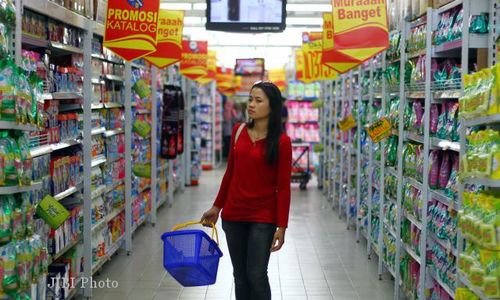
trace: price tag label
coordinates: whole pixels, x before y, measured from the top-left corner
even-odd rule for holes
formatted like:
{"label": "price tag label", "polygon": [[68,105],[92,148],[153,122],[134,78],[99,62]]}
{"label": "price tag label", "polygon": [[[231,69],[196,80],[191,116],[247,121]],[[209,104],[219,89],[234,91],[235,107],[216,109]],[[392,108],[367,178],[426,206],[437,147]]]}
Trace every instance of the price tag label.
{"label": "price tag label", "polygon": [[352,115],[348,115],[339,122],[338,125],[339,129],[344,132],[356,127],[356,122],[353,116]]}
{"label": "price tag label", "polygon": [[374,143],[377,143],[390,136],[391,134],[391,125],[388,119],[384,117],[381,118],[373,123],[366,126],[365,128],[368,134]]}

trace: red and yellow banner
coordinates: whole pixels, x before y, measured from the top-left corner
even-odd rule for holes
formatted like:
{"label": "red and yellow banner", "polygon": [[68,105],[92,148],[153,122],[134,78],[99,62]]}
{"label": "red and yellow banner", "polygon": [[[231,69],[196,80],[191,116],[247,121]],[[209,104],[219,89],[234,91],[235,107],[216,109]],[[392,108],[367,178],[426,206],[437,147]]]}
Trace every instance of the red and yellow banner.
{"label": "red and yellow banner", "polygon": [[319,80],[332,80],[336,78],[338,73],[334,70],[328,67],[322,63],[322,57],[323,51],[322,40],[317,40],[309,43],[303,44],[302,48],[304,63],[303,74],[302,81],[306,83]]}
{"label": "red and yellow banner", "polygon": [[146,60],[159,68],[164,68],[181,60],[182,50],[182,38],[184,23],[184,11],[173,11],[161,9],[159,13],[157,32],[157,40],[156,51],[145,57]]}
{"label": "red and yellow banner", "polygon": [[234,94],[236,89],[235,84],[235,78],[232,69],[221,67],[217,67],[216,76],[216,78],[217,88],[219,92],[227,96],[230,96]]}
{"label": "red and yellow banner", "polygon": [[196,79],[196,81],[202,84],[206,84],[216,80],[216,75],[217,69],[216,64],[217,60],[216,51],[208,50],[207,63],[207,75]]}
{"label": "red and yellow banner", "polygon": [[282,93],[286,90],[287,84],[286,75],[286,71],[283,69],[274,69],[268,71],[268,80],[272,82],[279,88]]}
{"label": "red and yellow banner", "polygon": [[328,22],[328,16],[324,20],[325,24],[332,29],[327,29],[324,31],[333,30],[333,41],[324,46],[327,54],[323,60],[327,65],[342,73],[346,72],[383,51],[388,48],[389,44],[388,26],[386,0],[370,0],[365,1],[343,0],[332,0],[333,12],[331,26]]}
{"label": "red and yellow banner", "polygon": [[348,66],[347,70],[353,68],[362,63],[362,61],[339,52],[334,43],[333,17],[333,13],[323,13],[323,30],[322,35],[323,39],[323,48],[322,63],[327,66],[333,69],[339,73],[346,73],[346,68],[342,68],[341,65]]}
{"label": "red and yellow banner", "polygon": [[138,1],[108,0],[107,13],[103,46],[107,47],[119,56],[128,61],[143,57],[156,51],[158,19],[160,0]]}
{"label": "red and yellow banner", "polygon": [[180,66],[180,73],[186,77],[190,79],[195,80],[199,78],[207,75],[208,45],[206,41],[191,41],[183,40],[182,43],[183,48],[182,52],[182,56]]}
{"label": "red and yellow banner", "polygon": [[295,50],[295,69],[296,75],[295,73],[296,80],[303,81],[304,79],[304,57],[302,49],[301,48]]}

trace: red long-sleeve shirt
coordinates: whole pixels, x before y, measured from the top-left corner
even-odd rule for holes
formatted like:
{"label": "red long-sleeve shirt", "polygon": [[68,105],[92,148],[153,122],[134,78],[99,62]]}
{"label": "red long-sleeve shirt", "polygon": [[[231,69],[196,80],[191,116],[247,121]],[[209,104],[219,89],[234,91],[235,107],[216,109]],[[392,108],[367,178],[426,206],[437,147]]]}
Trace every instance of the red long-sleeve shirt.
{"label": "red long-sleeve shirt", "polygon": [[267,163],[266,156],[266,145],[265,140],[260,140],[253,143],[245,126],[241,132],[235,145],[234,142],[235,135],[240,123],[233,127],[227,168],[218,194],[214,203],[216,207],[222,208],[222,219],[229,221],[274,223],[279,227],[287,227],[289,214],[291,195],[290,191],[292,155],[290,138],[284,134],[280,137],[279,146],[279,155],[277,167]]}

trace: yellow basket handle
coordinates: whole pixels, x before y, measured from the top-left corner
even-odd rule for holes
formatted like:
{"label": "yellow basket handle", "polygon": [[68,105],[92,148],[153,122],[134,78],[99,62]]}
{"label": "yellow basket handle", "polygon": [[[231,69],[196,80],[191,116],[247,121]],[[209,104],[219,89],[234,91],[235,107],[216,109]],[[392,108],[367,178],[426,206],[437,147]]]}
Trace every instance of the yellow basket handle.
{"label": "yellow basket handle", "polygon": [[[194,225],[202,224],[202,222],[200,221],[188,221],[190,222],[181,223],[174,226],[171,231],[176,231],[189,226]],[[214,238],[214,234],[215,236],[215,240],[218,245],[219,243],[219,241],[217,229],[216,230],[215,224],[212,223],[211,225],[212,227],[212,231],[211,235],[212,241]]]}

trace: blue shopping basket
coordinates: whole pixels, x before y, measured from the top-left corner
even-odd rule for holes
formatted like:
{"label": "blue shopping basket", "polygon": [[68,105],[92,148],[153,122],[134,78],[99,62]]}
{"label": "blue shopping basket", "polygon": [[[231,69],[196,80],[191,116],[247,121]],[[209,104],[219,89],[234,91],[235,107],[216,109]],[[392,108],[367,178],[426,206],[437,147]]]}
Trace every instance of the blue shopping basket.
{"label": "blue shopping basket", "polygon": [[[212,238],[202,230],[178,230],[191,225],[202,224],[198,220],[177,225],[169,232],[164,233],[162,237],[164,248],[164,255],[163,259],[164,267],[183,287],[212,285],[216,282],[217,272],[220,258],[223,254],[218,245],[218,235],[215,227],[212,223]],[[215,233],[216,242],[213,238]]]}

